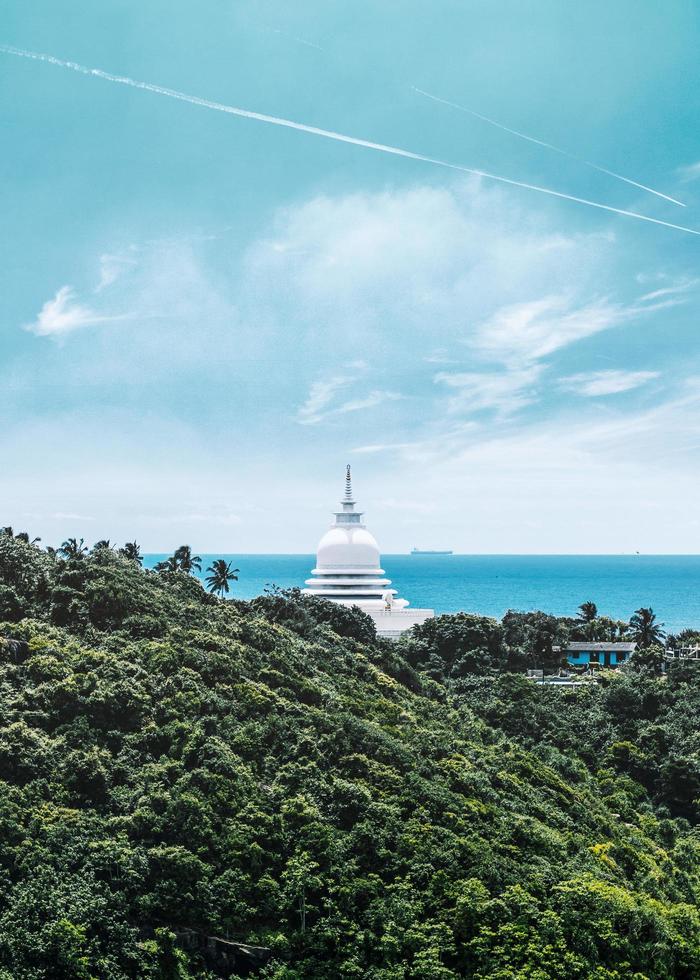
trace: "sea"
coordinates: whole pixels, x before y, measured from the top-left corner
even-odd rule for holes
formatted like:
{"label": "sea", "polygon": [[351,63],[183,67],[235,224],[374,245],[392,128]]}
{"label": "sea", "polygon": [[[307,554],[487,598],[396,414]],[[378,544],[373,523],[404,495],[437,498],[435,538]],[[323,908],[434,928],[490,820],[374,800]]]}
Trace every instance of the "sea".
{"label": "sea", "polygon": [[[638,607],[651,606],[668,633],[700,626],[700,555],[446,555],[442,556],[382,555],[382,566],[402,597],[408,599],[413,607],[433,608],[437,614],[467,611],[500,618],[508,609],[527,611],[538,609],[558,616],[574,616],[583,601],[595,601],[600,614],[627,621]],[[283,588],[303,585],[315,563],[315,555],[274,554],[226,555],[203,554],[201,579],[214,558],[222,557],[239,570],[239,579],[231,585],[231,596],[249,600],[276,586]],[[151,568],[167,555],[148,554],[144,559],[144,566]]]}

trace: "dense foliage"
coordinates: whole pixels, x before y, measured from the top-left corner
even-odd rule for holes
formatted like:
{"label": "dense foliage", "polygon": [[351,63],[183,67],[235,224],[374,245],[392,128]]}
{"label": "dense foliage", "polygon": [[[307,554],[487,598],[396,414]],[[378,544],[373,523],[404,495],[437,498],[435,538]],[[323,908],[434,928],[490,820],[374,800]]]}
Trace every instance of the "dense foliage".
{"label": "dense foliage", "polygon": [[395,645],[376,639],[366,616],[296,594],[273,593],[250,603],[217,599],[183,571],[144,572],[137,557],[104,545],[86,554],[78,542],[63,556],[8,534],[0,536],[0,727],[0,980],[52,978],[202,978],[222,975],[199,949],[182,942],[184,932],[227,937],[271,950],[258,975],[281,980],[344,978],[445,980],[456,977],[544,980],[548,978],[694,978],[700,976],[700,836],[698,832],[700,679],[690,663],[657,677],[653,653],[585,691],[536,687],[518,670],[549,656],[570,628],[579,628],[543,614],[510,614],[500,623],[476,616],[441,617]]}

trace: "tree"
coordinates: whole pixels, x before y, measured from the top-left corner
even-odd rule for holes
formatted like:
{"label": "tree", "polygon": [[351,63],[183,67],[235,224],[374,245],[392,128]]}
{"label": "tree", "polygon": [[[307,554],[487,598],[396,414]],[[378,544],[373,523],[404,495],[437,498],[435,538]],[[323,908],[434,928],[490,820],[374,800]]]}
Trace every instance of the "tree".
{"label": "tree", "polygon": [[190,574],[194,571],[201,571],[201,557],[192,554],[192,548],[188,545],[182,545],[175,551],[174,555],[177,565],[177,570]]}
{"label": "tree", "polygon": [[502,619],[505,641],[510,649],[510,664],[512,669],[522,669],[526,667],[541,668],[547,670],[555,669],[565,662],[564,650],[569,640],[569,632],[563,621],[540,611],[524,612],[509,610]]}
{"label": "tree", "polygon": [[63,542],[58,550],[58,554],[67,560],[76,560],[80,559],[88,552],[88,548],[84,544],[84,539],[80,537],[79,542],[76,538],[72,537]]}
{"label": "tree", "polygon": [[176,549],[173,555],[155,565],[155,570],[159,572],[182,572],[186,574],[192,574],[193,571],[201,571],[201,557],[192,554],[192,548],[188,545],[182,545]]}
{"label": "tree", "polygon": [[123,547],[119,549],[119,554],[126,558],[141,565],[143,560],[140,547],[136,541],[125,543]]}
{"label": "tree", "polygon": [[159,573],[172,572],[176,572],[180,569],[176,555],[173,555],[157,563],[155,566],[155,570]]}
{"label": "tree", "polygon": [[667,648],[673,650],[686,647],[700,647],[700,633],[695,629],[685,629],[676,634],[668,634],[666,644]]}
{"label": "tree", "polygon": [[93,552],[104,551],[108,551],[112,549],[111,543],[109,539],[101,539],[93,545]]}
{"label": "tree", "polygon": [[36,537],[30,540],[29,534],[26,531],[15,533],[11,526],[7,526],[0,528],[0,534],[5,536],[27,544],[35,544],[41,541],[41,537]]}
{"label": "tree", "polygon": [[443,681],[447,678],[455,679],[470,674],[486,674],[506,668],[507,656],[503,635],[503,630],[496,620],[468,613],[460,613],[440,616],[426,620],[423,624],[414,627],[404,642],[402,653],[411,665],[427,673],[436,680]]}
{"label": "tree", "polygon": [[308,852],[297,852],[288,859],[286,867],[282,874],[282,879],[285,897],[296,906],[296,910],[299,916],[299,926],[302,933],[306,932],[307,918],[307,898],[308,892],[319,888],[322,883],[321,878],[314,873],[320,866],[311,858]]}
{"label": "tree", "polygon": [[650,607],[639,607],[629,621],[628,636],[637,643],[639,647],[646,647],[655,644],[661,644],[666,634],[663,628],[663,624],[656,621],[656,616]]}
{"label": "tree", "polygon": [[655,644],[648,644],[646,645],[641,645],[629,661],[629,668],[635,670],[644,670],[656,675],[661,675],[664,670],[666,659],[666,653],[663,646]]}
{"label": "tree", "polygon": [[363,643],[372,643],[376,641],[376,627],[371,617],[355,605],[349,607],[316,596],[306,595],[298,588],[283,589],[273,586],[262,595],[252,600],[251,607],[271,621],[280,623],[302,636],[309,636],[313,634],[317,626],[326,625],[339,635],[355,639]]}
{"label": "tree", "polygon": [[232,569],[232,563],[221,558],[214,560],[207,570],[209,574],[205,580],[210,592],[218,594],[221,597],[230,591],[229,584],[232,581],[237,581],[239,569]]}
{"label": "tree", "polygon": [[596,618],[597,620],[598,612],[597,607],[595,603],[591,601],[586,601],[579,606],[579,613],[577,618],[582,622],[587,624],[592,623]]}

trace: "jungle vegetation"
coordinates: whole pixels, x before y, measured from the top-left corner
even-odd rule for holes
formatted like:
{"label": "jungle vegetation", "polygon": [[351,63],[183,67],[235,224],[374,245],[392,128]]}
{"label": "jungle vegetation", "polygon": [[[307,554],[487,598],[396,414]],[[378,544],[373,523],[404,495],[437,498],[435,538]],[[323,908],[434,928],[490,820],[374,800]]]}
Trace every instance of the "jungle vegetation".
{"label": "jungle vegetation", "polygon": [[250,602],[223,598],[224,568],[211,570],[211,594],[183,568],[197,563],[190,549],[180,552],[179,567],[143,570],[138,545],[86,547],[77,539],[52,552],[21,535],[0,534],[0,980],[210,978],[226,975],[183,935],[216,936],[263,949],[259,966],[246,962],[230,974],[284,979],[444,980],[460,977],[500,980],[633,980],[700,977],[700,756],[698,746],[700,679],[693,663],[673,664],[659,677],[656,621],[638,613],[649,644],[623,671],[603,673],[600,684],[569,691],[537,687],[522,673],[527,666],[558,659],[555,647],[583,631],[624,633],[628,625],[602,621],[590,606],[568,621],[537,613],[510,612],[500,621],[466,613],[437,617],[397,643],[377,640],[371,620],[360,612],[277,590]]}

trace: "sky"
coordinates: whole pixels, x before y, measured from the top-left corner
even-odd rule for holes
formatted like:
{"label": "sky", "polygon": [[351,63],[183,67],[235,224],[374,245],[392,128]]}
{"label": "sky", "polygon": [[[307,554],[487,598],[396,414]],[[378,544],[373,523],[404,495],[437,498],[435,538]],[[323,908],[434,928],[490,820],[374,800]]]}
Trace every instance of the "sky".
{"label": "sky", "polygon": [[[444,546],[465,553],[700,553],[700,234],[700,8],[689,2],[519,0],[324,0],[170,3],[160,0],[104,0],[100,3],[2,0],[0,24],[0,521],[56,544],[68,536],[139,541],[144,551],[167,551],[186,541],[201,553],[312,552],[342,494],[345,465],[351,462],[357,500],[385,553]],[[122,81],[60,65],[61,61],[99,70]],[[231,108],[274,118],[275,122],[233,114]],[[49,54],[55,63],[17,53]]]}

